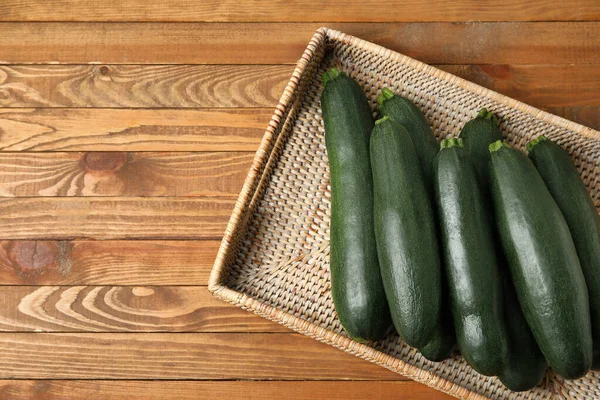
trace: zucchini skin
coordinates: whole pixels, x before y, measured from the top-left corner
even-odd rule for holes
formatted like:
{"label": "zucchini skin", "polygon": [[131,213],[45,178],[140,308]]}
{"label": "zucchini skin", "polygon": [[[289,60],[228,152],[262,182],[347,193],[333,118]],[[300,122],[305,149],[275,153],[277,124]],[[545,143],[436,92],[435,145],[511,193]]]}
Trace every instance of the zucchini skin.
{"label": "zucchini skin", "polygon": [[438,326],[441,304],[441,269],[433,206],[430,201],[411,138],[405,128],[385,116],[375,124],[371,138],[371,159],[374,187],[375,231],[378,252],[386,295],[390,309],[393,323],[401,338],[409,345],[418,348],[426,345],[432,337]]}
{"label": "zucchini skin", "polygon": [[332,295],[336,311],[344,328],[351,337],[359,341],[378,340],[385,336],[391,324],[378,261],[373,220],[373,189],[369,153],[369,140],[374,121],[368,101],[360,86],[355,81],[336,70],[329,70],[321,100],[327,153],[329,159],[331,186],[330,260]]}
{"label": "zucchini skin", "polygon": [[579,173],[575,167],[568,153],[556,143],[542,136],[536,140],[532,141],[528,147],[530,157],[550,192],[560,209],[569,227],[587,285],[589,297],[594,351],[593,369],[600,369],[600,218]]}
{"label": "zucchini skin", "polygon": [[[496,231],[494,231],[496,244],[496,251],[503,283],[504,316],[507,333],[509,357],[504,369],[498,377],[507,388],[514,391],[522,391],[529,390],[537,385],[545,375],[547,363],[537,344],[521,310],[516,295],[505,258]],[[465,124],[460,134],[466,151],[470,154],[479,175],[482,191],[486,200],[486,208],[492,222],[493,220],[491,202],[489,191],[489,162],[490,158],[489,145],[503,138],[495,116],[483,107],[475,118]]]}
{"label": "zucchini skin", "polygon": [[427,188],[431,194],[434,177],[434,161],[439,149],[439,143],[436,139],[426,118],[419,108],[410,100],[394,94],[389,88],[383,88],[381,94],[378,99],[380,106],[380,112],[381,116],[387,116],[399,124],[405,127],[411,138],[420,164],[422,169]]}
{"label": "zucchini skin", "polygon": [[469,155],[462,146],[462,139],[447,139],[442,142],[442,148],[438,154],[435,165],[436,178],[435,185],[436,199],[441,229],[441,234],[444,251],[444,261],[458,346],[463,356],[474,369],[483,375],[494,376],[502,372],[508,360],[508,347],[507,334],[503,316],[502,282],[499,271],[492,228],[479,185],[479,178]]}
{"label": "zucchini skin", "polygon": [[[438,327],[428,343],[419,349],[419,352],[428,360],[436,362],[441,362],[451,357],[456,347],[456,342],[453,323],[449,310],[446,312],[442,312],[441,321],[438,325]],[[446,317],[446,313],[449,315]]]}
{"label": "zucchini skin", "polygon": [[563,216],[533,164],[526,155],[500,142],[491,144],[490,181],[496,222],[515,288],[522,310],[536,340],[549,365],[564,378],[575,379],[586,374],[592,365],[592,338],[587,288],[570,232]]}
{"label": "zucchini skin", "polygon": [[464,148],[470,155],[475,166],[480,180],[480,184],[486,200],[489,200],[487,195],[489,184],[489,163],[490,155],[488,146],[492,143],[503,139],[502,133],[498,126],[498,122],[493,113],[489,112],[486,108],[482,108],[478,113],[476,117],[465,124],[461,130],[459,137],[463,140]]}
{"label": "zucchini skin", "polygon": [[442,296],[443,302],[441,312],[440,321],[437,328],[429,342],[423,347],[419,349],[420,353],[427,359],[431,361],[438,362],[442,361],[451,357],[456,347],[456,338],[454,325],[452,319],[452,315],[449,303],[449,297],[447,287],[447,281],[442,270]]}
{"label": "zucchini skin", "polygon": [[534,338],[522,312],[516,296],[512,282],[508,279],[504,279],[505,317],[508,334],[509,358],[504,370],[498,377],[503,384],[509,389],[513,391],[526,391],[531,389],[538,385],[542,380],[546,372],[547,363]]}

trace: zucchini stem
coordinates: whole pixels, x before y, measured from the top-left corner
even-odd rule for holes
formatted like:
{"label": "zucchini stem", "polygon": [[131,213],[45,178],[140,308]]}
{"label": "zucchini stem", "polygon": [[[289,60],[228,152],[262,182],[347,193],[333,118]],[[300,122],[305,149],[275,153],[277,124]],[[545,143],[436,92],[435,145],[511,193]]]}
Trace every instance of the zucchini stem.
{"label": "zucchini stem", "polygon": [[498,121],[495,115],[491,112],[487,110],[488,109],[484,107],[480,109],[476,117],[479,118],[487,119],[492,121],[497,125],[498,125]]}
{"label": "zucchini stem", "polygon": [[387,115],[375,121],[375,125],[377,125],[389,119],[389,118]]}
{"label": "zucchini stem", "polygon": [[498,140],[498,141],[491,143],[488,148],[490,153],[497,151],[503,147],[510,148],[510,147],[508,144],[501,140]]}
{"label": "zucchini stem", "polygon": [[458,147],[462,148],[464,147],[462,138],[449,138],[441,141],[440,145],[441,149],[451,148],[454,147]]}
{"label": "zucchini stem", "polygon": [[546,136],[542,135],[530,141],[526,146],[527,152],[531,152],[536,145],[540,143],[548,140]]}
{"label": "zucchini stem", "polygon": [[391,89],[384,87],[381,92],[381,93],[378,98],[378,104],[381,105],[382,105],[384,101],[388,100],[395,96],[394,92]]}
{"label": "zucchini stem", "polygon": [[334,67],[323,73],[322,77],[324,85],[342,75],[344,74],[336,68]]}

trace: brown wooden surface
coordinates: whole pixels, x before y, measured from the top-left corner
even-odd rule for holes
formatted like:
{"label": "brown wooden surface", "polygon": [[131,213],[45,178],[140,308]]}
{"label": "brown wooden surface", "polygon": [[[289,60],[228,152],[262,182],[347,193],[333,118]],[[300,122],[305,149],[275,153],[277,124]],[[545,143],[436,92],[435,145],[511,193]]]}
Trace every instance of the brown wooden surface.
{"label": "brown wooden surface", "polygon": [[40,399],[47,400],[63,400],[67,398],[86,398],[120,400],[158,400],[173,399],[186,400],[209,399],[245,399],[249,400],[280,399],[311,400],[319,398],[346,400],[361,400],[365,399],[394,400],[449,399],[449,397],[435,392],[431,388],[412,381],[242,381],[159,381],[71,380],[0,380],[0,396],[16,400]]}
{"label": "brown wooden surface", "polygon": [[79,240],[67,241],[45,240],[0,240],[0,285],[206,285],[220,242],[216,240],[107,240],[99,241]]}
{"label": "brown wooden surface", "polygon": [[[491,22],[373,23],[341,23],[324,21],[316,23],[71,23],[2,23],[0,64],[46,63],[53,62],[73,64],[91,63],[132,64],[265,64],[296,63],[316,29],[325,26],[371,41],[428,63],[458,64],[592,64],[600,61],[600,36],[595,22]],[[390,8],[387,3],[381,2],[380,7]]]}
{"label": "brown wooden surface", "polygon": [[163,399],[234,398],[447,399],[446,395],[210,297],[205,287],[225,226],[265,127],[298,59],[316,28],[328,26],[396,50],[514,98],[591,127],[600,129],[600,3],[595,0],[506,1],[501,4],[478,0],[306,1],[66,0],[5,0],[0,3],[0,280],[0,399]]}
{"label": "brown wooden surface", "polygon": [[[294,69],[294,65],[179,65],[175,66],[123,65],[74,65],[64,66],[48,65],[40,66],[20,65],[16,66],[0,66],[0,74],[4,75],[4,87],[0,86],[1,93],[5,96],[0,101],[6,107],[57,107],[134,108],[263,107],[275,107]],[[591,106],[600,106],[600,89],[596,83],[600,80],[600,74],[595,65],[505,65],[501,64],[483,65],[463,65],[433,64],[439,68],[538,107]],[[108,124],[115,123],[109,119]]]}
{"label": "brown wooden surface", "polygon": [[203,109],[135,109],[113,108],[107,109],[91,108],[9,108],[10,104],[0,109],[0,150],[5,151],[180,151],[256,151],[265,129],[272,115],[272,109],[263,108]]}
{"label": "brown wooden surface", "polygon": [[548,20],[557,21],[594,20],[600,18],[600,10],[595,0],[549,0],[542,2],[526,2],[519,0],[505,0],[501,6],[488,0],[458,0],[450,2],[442,0],[423,1],[419,0],[391,0],[378,5],[358,0],[303,1],[299,0],[252,0],[246,1],[224,0],[207,0],[199,2],[185,2],[174,0],[132,0],[125,2],[118,0],[104,0],[100,6],[95,0],[58,0],[50,2],[40,2],[36,0],[5,0],[0,7],[0,21],[144,21],[273,22],[348,21],[364,22],[403,21],[541,21]]}
{"label": "brown wooden surface", "polygon": [[254,155],[250,152],[61,152],[28,153],[0,152],[0,197],[44,197],[87,196],[154,197],[235,196],[239,193]]}

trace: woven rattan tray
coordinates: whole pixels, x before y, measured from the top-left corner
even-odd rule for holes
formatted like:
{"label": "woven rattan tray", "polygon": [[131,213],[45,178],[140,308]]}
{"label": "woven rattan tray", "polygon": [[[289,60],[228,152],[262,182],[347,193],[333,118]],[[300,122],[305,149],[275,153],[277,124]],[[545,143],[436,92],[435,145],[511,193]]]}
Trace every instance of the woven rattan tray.
{"label": "woven rattan tray", "polygon": [[516,394],[505,389],[496,378],[485,377],[472,370],[459,356],[441,363],[430,363],[415,350],[402,343],[396,334],[371,345],[361,344],[350,339],[340,326],[331,298],[329,278],[329,173],[320,108],[321,73],[335,65],[359,82],[376,110],[376,99],[382,87],[386,86],[414,101],[423,110],[438,138],[453,136],[483,105],[499,116],[507,142],[522,149],[530,139],[543,134],[563,145],[572,155],[590,190],[596,206],[600,206],[600,132],[582,126],[539,110],[387,49],[336,31],[321,28],[314,35],[298,64],[283,94],[259,148],[226,230],[209,282],[209,290],[219,298],[282,324],[294,330],[460,398],[527,398],[531,399],[562,398],[600,398],[600,373],[590,373],[580,380],[566,381],[549,372],[542,386],[526,393]]}

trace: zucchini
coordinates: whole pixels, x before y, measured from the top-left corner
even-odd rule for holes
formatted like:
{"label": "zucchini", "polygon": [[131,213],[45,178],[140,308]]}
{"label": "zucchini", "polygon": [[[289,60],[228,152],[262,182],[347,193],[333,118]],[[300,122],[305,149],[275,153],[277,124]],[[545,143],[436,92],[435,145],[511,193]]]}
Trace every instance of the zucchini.
{"label": "zucchini", "polygon": [[382,276],[393,323],[401,338],[411,346],[419,348],[427,344],[437,328],[440,315],[441,299],[441,270],[433,208],[429,197],[411,138],[406,129],[386,116],[376,122],[371,138],[370,156],[373,174],[375,221],[375,233]]}
{"label": "zucchini", "polygon": [[503,384],[509,389],[513,391],[525,391],[531,389],[540,383],[544,376],[546,371],[547,363],[534,338],[522,312],[512,283],[507,275],[504,281],[504,313],[508,334],[509,358],[504,370],[498,377]]}
{"label": "zucchini", "polygon": [[[440,362],[450,357],[456,347],[456,341],[454,323],[453,325],[451,312],[448,302],[447,283],[443,278],[442,280],[442,296],[443,302],[441,312],[440,321],[437,328],[429,342],[423,347],[419,349],[420,353],[426,358],[431,361]],[[442,272],[442,278],[444,274]]]}
{"label": "zucchini", "polygon": [[549,365],[559,374],[568,379],[574,379],[585,375],[592,364],[592,339],[587,287],[570,232],[563,216],[533,164],[526,155],[498,140],[490,145],[491,158],[490,165],[490,182],[496,222],[504,251],[506,255],[519,303],[536,340]]}
{"label": "zucchini", "polygon": [[411,100],[395,95],[389,88],[383,88],[378,100],[380,107],[380,115],[388,117],[406,128],[412,140],[420,164],[422,169],[428,190],[432,193],[432,188],[434,177],[434,170],[433,165],[435,157],[439,149],[439,143],[436,139],[431,129],[427,120],[419,108]]}
{"label": "zucchini", "polygon": [[593,368],[600,368],[600,218],[579,173],[575,167],[568,153],[557,144],[543,136],[529,142],[527,147],[530,157],[562,213],[570,230],[587,285],[589,297],[594,351]]}
{"label": "zucchini", "polygon": [[460,138],[444,139],[435,162],[435,192],[440,225],[445,267],[449,287],[450,301],[458,345],[462,355],[475,370],[484,375],[495,376],[502,372],[508,359],[507,333],[503,317],[501,277],[499,272],[492,228],[479,185],[479,179],[473,163],[464,148]]}
{"label": "zucchini", "polygon": [[489,161],[490,157],[488,147],[493,142],[503,139],[502,133],[498,126],[498,122],[494,114],[490,112],[485,108],[482,108],[474,119],[467,122],[463,127],[459,135],[463,142],[465,150],[469,153],[477,170],[479,176],[481,188],[484,189],[484,194],[487,198],[489,171]]}
{"label": "zucchini", "polygon": [[452,322],[451,314],[449,310],[445,310],[442,314],[441,321],[429,342],[418,350],[428,360],[436,362],[440,362],[449,358],[450,358],[456,346],[456,342],[453,323]]}
{"label": "zucchini", "polygon": [[378,262],[373,219],[373,189],[369,156],[369,140],[374,121],[368,101],[360,86],[353,80],[334,68],[326,72],[323,77],[325,87],[322,94],[321,103],[325,132],[326,149],[329,158],[331,189],[330,260],[332,295],[336,311],[343,327],[351,337],[359,341],[376,340],[384,336],[391,324]]}
{"label": "zucchini", "polygon": [[[537,344],[521,310],[510,277],[506,261],[496,234],[496,252],[503,282],[504,316],[507,333],[509,356],[507,363],[499,378],[506,387],[514,391],[522,391],[531,389],[539,383],[546,371],[546,361]],[[467,122],[461,131],[460,136],[463,140],[465,149],[471,156],[479,175],[482,191],[489,201],[489,165],[490,153],[488,148],[491,143],[502,139],[502,134],[498,127],[495,116],[484,108],[479,111],[476,118]],[[486,201],[487,211],[492,221],[492,208],[490,202]]]}

